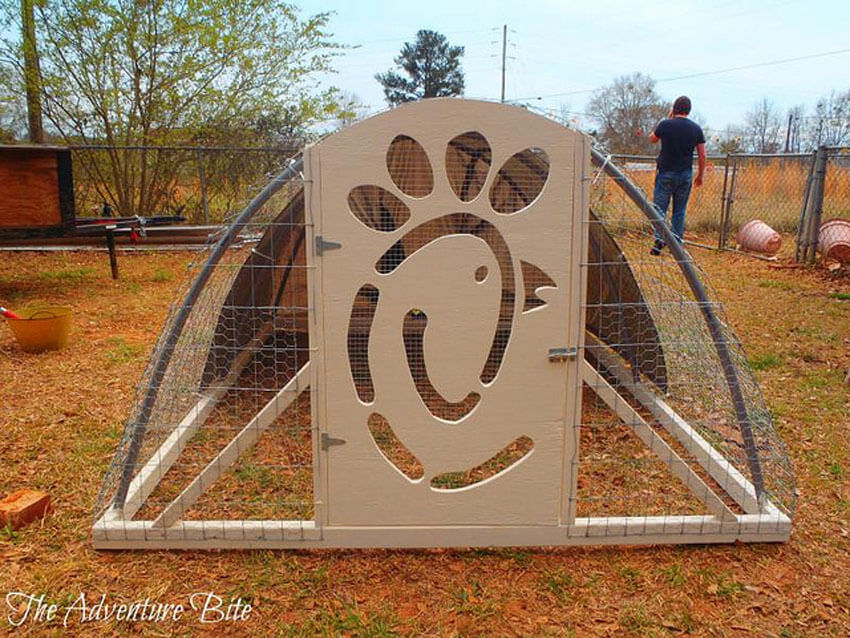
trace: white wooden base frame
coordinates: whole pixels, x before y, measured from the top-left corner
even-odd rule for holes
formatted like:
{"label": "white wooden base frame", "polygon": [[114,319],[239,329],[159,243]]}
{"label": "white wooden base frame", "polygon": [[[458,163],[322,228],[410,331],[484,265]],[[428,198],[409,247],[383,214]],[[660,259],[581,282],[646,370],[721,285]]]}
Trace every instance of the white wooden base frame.
{"label": "white wooden base frame", "polygon": [[[572,524],[549,526],[319,526],[313,520],[221,521],[180,521],[179,516],[261,437],[262,431],[282,413],[306,386],[309,363],[251,420],[207,467],[154,521],[131,520],[185,445],[215,405],[215,398],[204,395],[131,483],[130,496],[123,510],[111,509],[93,525],[94,547],[103,550],[134,549],[278,549],[321,548],[515,546],[647,545],[669,543],[783,542],[790,538],[791,520],[765,499],[760,512],[737,515],[693,471],[592,366],[583,363],[583,379],[644,441],[715,515],[707,516],[578,517]],[[700,451],[696,458],[703,470],[724,480],[723,490],[746,511],[758,506],[751,482],[729,465],[709,444],[648,388],[630,381],[630,392],[660,417],[659,421],[690,451]],[[615,374],[624,372],[613,357],[606,360]]]}

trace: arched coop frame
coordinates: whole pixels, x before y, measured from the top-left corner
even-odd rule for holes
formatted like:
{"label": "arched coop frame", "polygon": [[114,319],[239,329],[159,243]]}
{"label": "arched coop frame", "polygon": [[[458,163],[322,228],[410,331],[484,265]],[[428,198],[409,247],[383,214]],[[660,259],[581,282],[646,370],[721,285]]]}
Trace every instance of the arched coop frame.
{"label": "arched coop frame", "polygon": [[[628,544],[787,540],[795,501],[792,467],[740,347],[707,290],[704,276],[643,194],[581,134],[517,107],[446,98],[407,105],[357,124],[308,147],[268,184],[223,233],[174,308],[154,351],[97,506],[93,535],[96,548],[268,548]],[[656,231],[670,247],[660,258],[647,255]]]}

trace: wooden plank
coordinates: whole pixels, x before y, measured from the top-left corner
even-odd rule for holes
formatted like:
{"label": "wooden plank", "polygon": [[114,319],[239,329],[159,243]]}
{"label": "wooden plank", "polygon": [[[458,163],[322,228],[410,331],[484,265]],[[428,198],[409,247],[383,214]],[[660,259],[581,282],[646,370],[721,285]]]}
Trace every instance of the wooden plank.
{"label": "wooden plank", "polygon": [[783,515],[740,515],[733,521],[722,521],[713,516],[602,517],[578,518],[573,526],[410,526],[388,527],[320,527],[309,521],[184,521],[167,528],[154,528],[151,521],[99,521],[92,531],[96,549],[293,549],[316,548],[527,546],[640,545],[677,543],[785,542],[790,536],[790,519]]}
{"label": "wooden plank", "polygon": [[130,519],[136,514],[178,457],[198,428],[204,423],[217,402],[218,394],[209,394],[201,397],[166,439],[160,447],[141,469],[129,486],[125,503],[122,511],[124,519]]}
{"label": "wooden plank", "polygon": [[724,521],[735,520],[736,516],[711,489],[646,422],[587,361],[583,361],[583,380],[635,433],[656,456],[669,467],[672,474],[681,479],[693,494],[714,514]]}
{"label": "wooden plank", "polygon": [[[593,347],[593,354],[616,379],[619,387],[627,391],[658,420],[661,425],[691,454],[701,466],[747,514],[758,514],[761,510],[752,483],[668,405],[644,384],[634,382],[631,373],[622,363],[619,357],[608,350],[607,346],[591,334],[587,332],[586,339]],[[774,505],[765,503],[765,510],[770,512]]]}
{"label": "wooden plank", "polygon": [[236,460],[258,440],[262,432],[270,426],[279,415],[283,413],[307,385],[310,365],[308,361],[299,371],[259,412],[201,472],[163,511],[153,522],[153,527],[168,527],[174,524],[183,514]]}

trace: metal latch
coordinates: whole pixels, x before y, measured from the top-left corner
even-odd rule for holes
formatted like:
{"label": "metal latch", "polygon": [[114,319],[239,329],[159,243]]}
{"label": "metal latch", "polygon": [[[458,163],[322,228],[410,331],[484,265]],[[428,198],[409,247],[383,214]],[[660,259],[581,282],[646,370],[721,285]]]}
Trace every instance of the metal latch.
{"label": "metal latch", "polygon": [[346,440],[339,438],[335,438],[326,433],[322,433],[320,445],[322,450],[327,450],[333,446],[342,445],[346,443]]}
{"label": "metal latch", "polygon": [[324,240],[323,236],[317,235],[315,238],[315,248],[317,256],[322,256],[325,251],[334,250],[342,248],[342,244],[338,242],[328,241]]}
{"label": "metal latch", "polygon": [[573,347],[560,347],[556,348],[550,348],[548,352],[548,360],[555,362],[559,362],[576,359],[577,355],[577,348]]}

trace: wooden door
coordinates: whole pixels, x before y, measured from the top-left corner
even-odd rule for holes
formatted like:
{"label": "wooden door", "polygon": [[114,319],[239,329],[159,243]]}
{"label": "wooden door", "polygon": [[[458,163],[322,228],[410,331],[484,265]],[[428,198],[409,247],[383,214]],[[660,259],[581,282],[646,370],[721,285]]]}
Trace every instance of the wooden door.
{"label": "wooden door", "polygon": [[447,99],[405,106],[327,138],[306,151],[306,190],[311,232],[311,355],[318,440],[319,523],[330,526],[558,525],[564,521],[571,480],[572,435],[580,393],[575,356],[581,337],[580,261],[584,212],[583,185],[588,150],[582,136],[520,109],[487,103]]}

